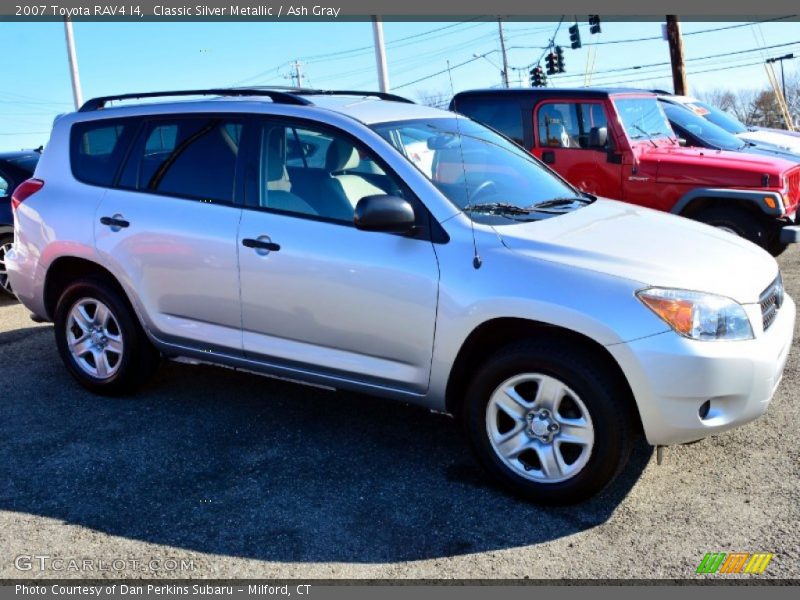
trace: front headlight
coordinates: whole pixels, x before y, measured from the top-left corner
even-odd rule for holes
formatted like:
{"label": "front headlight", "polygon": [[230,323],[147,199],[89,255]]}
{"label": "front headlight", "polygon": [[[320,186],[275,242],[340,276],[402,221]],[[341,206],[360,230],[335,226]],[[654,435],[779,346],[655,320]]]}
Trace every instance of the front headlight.
{"label": "front headlight", "polygon": [[746,340],[754,338],[753,331],[748,317],[743,307],[732,299],[717,295],[678,289],[648,288],[637,292],[637,297],[649,308],[679,334],[690,339],[707,341],[720,340]]}

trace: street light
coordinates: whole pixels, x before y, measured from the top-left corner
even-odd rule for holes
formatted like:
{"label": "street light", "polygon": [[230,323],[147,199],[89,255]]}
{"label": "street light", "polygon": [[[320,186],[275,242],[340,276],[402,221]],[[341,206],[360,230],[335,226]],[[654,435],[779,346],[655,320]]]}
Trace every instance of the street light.
{"label": "street light", "polygon": [[771,64],[776,62],[780,62],[781,70],[781,80],[782,94],[785,102],[786,97],[783,61],[786,60],[790,60],[795,58],[794,53],[790,53],[783,56],[772,58],[768,58],[766,61],[767,64]]}

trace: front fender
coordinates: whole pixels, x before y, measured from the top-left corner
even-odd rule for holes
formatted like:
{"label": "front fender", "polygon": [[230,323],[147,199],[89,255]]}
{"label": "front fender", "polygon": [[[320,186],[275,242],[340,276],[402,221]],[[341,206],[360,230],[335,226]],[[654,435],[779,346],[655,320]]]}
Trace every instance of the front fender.
{"label": "front fender", "polygon": [[681,215],[694,202],[701,199],[713,198],[747,203],[757,208],[766,215],[772,217],[781,217],[785,211],[783,197],[779,192],[766,190],[749,190],[718,188],[695,188],[684,195],[672,208],[670,212]]}

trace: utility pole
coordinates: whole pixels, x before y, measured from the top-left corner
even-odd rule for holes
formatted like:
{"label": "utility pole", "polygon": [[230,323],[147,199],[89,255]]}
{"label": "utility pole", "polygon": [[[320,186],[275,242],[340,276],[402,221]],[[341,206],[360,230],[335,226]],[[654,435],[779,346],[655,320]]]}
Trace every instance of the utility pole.
{"label": "utility pole", "polygon": [[674,93],[677,95],[686,95],[688,90],[685,67],[684,56],[684,51],[679,22],[676,15],[666,15],[666,31],[669,47],[672,70]]}
{"label": "utility pole", "polygon": [[376,61],[380,91],[386,93],[390,91],[388,72],[383,32],[382,22],[378,16],[372,16],[373,26],[373,32]]}
{"label": "utility pole", "polygon": [[303,88],[303,76],[302,69],[303,63],[296,59],[292,64],[294,70],[291,76],[293,82],[297,88]]}
{"label": "utility pole", "polygon": [[505,88],[510,88],[509,82],[508,65],[506,49],[503,29],[502,20],[498,17],[499,35],[501,48],[503,69],[502,70],[502,76],[503,84]]}
{"label": "utility pole", "polygon": [[64,25],[69,66],[70,68],[72,88],[75,110],[78,110],[83,103],[81,87],[73,32],[72,23],[69,18],[65,18]]}

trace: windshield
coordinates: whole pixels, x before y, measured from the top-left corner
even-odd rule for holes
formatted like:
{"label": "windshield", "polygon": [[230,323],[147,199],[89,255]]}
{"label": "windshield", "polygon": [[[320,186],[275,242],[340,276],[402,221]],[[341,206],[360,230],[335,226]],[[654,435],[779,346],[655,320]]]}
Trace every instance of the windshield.
{"label": "windshield", "polygon": [[660,104],[655,97],[623,98],[613,98],[613,102],[619,115],[622,124],[629,139],[634,140],[665,138],[675,138],[674,134],[661,108]]}
{"label": "windshield", "polygon": [[698,101],[694,101],[686,104],[695,113],[727,131],[732,134],[737,134],[744,133],[748,131],[747,127],[730,114],[706,103]]}
{"label": "windshield", "polygon": [[726,150],[739,150],[747,146],[742,140],[711,122],[699,116],[693,111],[681,106],[670,104],[664,104],[663,108],[670,122],[677,127],[696,137],[702,142],[715,148]]}
{"label": "windshield", "polygon": [[524,221],[537,220],[568,212],[591,202],[593,198],[583,195],[556,176],[519,146],[493,131],[466,118],[437,118],[378,124],[373,127],[379,134],[390,142],[413,164],[452,202],[476,220],[497,224],[510,221]]}

